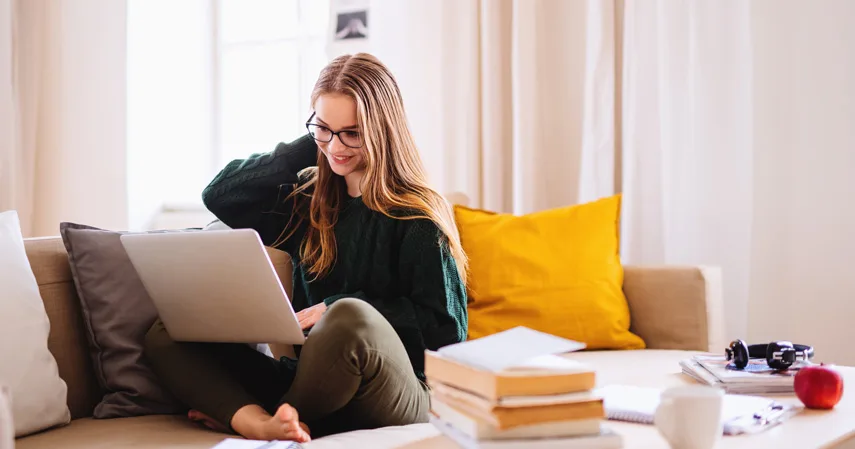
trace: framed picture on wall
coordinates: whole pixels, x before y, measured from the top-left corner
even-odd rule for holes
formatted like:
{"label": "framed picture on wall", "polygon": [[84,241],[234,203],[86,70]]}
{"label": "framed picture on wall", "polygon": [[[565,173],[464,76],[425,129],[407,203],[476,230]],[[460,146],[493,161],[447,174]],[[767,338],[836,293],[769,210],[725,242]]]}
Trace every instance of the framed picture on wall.
{"label": "framed picture on wall", "polygon": [[368,38],[369,33],[368,24],[368,9],[344,12],[337,12],[336,17],[335,40],[364,39]]}
{"label": "framed picture on wall", "polygon": [[371,21],[369,16],[370,0],[330,0],[329,7],[329,24],[327,32],[327,54],[330,59],[342,54],[352,54],[362,52],[370,52]]}

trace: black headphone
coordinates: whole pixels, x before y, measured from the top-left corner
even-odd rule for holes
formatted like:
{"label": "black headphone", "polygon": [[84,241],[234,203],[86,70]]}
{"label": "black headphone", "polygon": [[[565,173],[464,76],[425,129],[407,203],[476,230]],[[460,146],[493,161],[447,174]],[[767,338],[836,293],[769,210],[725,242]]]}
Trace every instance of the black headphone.
{"label": "black headphone", "polygon": [[814,348],[807,345],[794,344],[788,341],[778,341],[767,344],[759,344],[747,345],[742,339],[737,339],[730,343],[729,347],[725,349],[726,360],[732,360],[736,369],[744,369],[748,364],[750,359],[765,359],[769,367],[776,370],[785,370],[792,366],[797,360],[809,361],[814,355]]}

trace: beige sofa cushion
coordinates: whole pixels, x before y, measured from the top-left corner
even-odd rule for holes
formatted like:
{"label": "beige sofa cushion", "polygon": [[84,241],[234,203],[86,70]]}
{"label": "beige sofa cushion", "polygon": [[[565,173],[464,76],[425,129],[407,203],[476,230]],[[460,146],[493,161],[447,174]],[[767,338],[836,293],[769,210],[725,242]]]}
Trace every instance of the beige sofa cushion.
{"label": "beige sofa cushion", "polygon": [[88,352],[88,343],[86,337],[78,299],[74,288],[66,251],[60,238],[40,238],[26,240],[27,255],[38,283],[40,292],[51,326],[48,341],[48,347],[56,359],[60,376],[68,386],[67,402],[72,418],[91,416],[94,407],[100,399],[102,394],[94,376]]}
{"label": "beige sofa cushion", "polygon": [[99,420],[90,418],[74,420],[70,425],[50,431],[18,440],[15,449],[47,449],[51,448],[78,449],[136,448],[141,449],[171,447],[194,448],[210,448],[223,439],[224,435],[209,431],[187,420],[184,416],[174,415],[157,415],[141,417],[108,419]]}
{"label": "beige sofa cushion", "polygon": [[[151,449],[169,447],[179,447],[185,449],[209,449],[225,438],[231,438],[235,436],[213,432],[199,426],[180,416],[159,415],[127,418],[105,419],[100,420],[89,418],[75,420],[68,426],[18,440],[15,449],[111,449],[120,448]],[[390,449],[413,443],[437,435],[436,430],[430,424],[418,424],[414,425],[352,432],[319,439],[304,445],[305,449],[350,449],[355,448]]]}
{"label": "beige sofa cushion", "polygon": [[641,337],[649,349],[673,349],[711,351],[720,352],[725,346],[721,282],[721,270],[714,267],[674,266],[664,267],[649,267],[625,266],[624,271],[624,291],[629,305],[631,320],[630,331]]}

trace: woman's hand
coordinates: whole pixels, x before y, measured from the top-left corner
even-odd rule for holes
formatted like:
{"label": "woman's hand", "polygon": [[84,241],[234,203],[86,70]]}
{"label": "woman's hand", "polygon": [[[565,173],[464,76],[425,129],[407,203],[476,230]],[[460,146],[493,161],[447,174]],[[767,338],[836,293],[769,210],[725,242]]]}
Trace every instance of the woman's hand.
{"label": "woman's hand", "polygon": [[318,322],[327,308],[326,304],[322,302],[306,309],[304,309],[296,313],[300,325],[303,330],[310,328]]}

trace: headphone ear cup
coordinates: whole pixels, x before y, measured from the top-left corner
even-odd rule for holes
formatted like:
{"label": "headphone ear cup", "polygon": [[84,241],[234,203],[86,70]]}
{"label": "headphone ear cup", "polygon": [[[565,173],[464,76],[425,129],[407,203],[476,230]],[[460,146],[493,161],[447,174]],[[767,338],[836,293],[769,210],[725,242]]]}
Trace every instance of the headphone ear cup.
{"label": "headphone ear cup", "polygon": [[726,350],[728,360],[732,360],[735,367],[739,369],[743,369],[748,365],[749,357],[749,353],[747,345],[743,340],[739,339],[731,342],[730,346]]}
{"label": "headphone ear cup", "polygon": [[[766,360],[769,367],[776,370],[786,370],[795,363],[796,357],[796,351],[793,346],[793,344],[787,341],[779,341],[777,342],[769,343],[767,347]],[[781,354],[776,356],[775,353],[779,353]]]}
{"label": "headphone ear cup", "polygon": [[808,361],[812,359],[814,355],[814,351],[813,348],[807,345],[802,345],[794,344],[793,346],[796,351],[796,359],[799,360]]}

